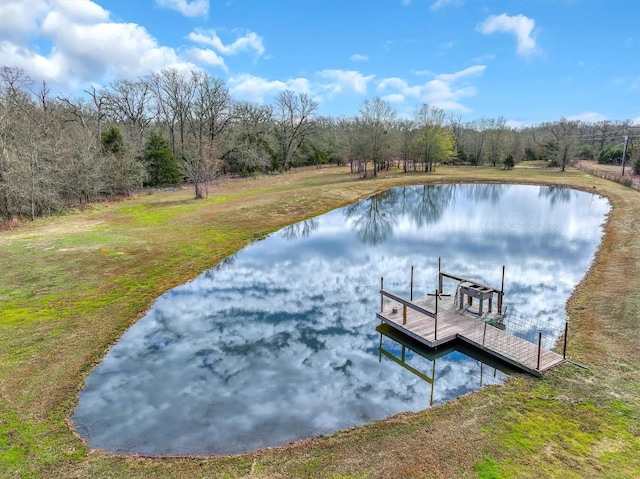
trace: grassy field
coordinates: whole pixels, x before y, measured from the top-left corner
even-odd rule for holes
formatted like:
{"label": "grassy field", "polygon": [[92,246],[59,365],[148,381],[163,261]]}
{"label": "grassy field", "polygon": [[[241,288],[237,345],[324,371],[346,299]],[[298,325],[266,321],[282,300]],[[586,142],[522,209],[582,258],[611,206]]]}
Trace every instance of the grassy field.
{"label": "grassy field", "polygon": [[[489,168],[441,168],[429,175],[391,172],[363,181],[342,168],[327,168],[258,179],[241,180],[215,186],[208,200],[193,200],[191,188],[156,192],[116,203],[98,205],[87,211],[37,221],[0,234],[0,477],[89,478],[241,477],[264,478],[393,478],[434,477],[528,478],[640,477],[640,192],[571,169],[565,172],[547,168],[518,168],[508,171]],[[188,281],[244,246],[288,224],[329,211],[395,185],[437,182],[487,181],[568,185],[608,196],[613,206],[603,242],[591,269],[567,304],[571,326],[568,355],[588,370],[568,363],[540,380],[520,377],[423,412],[402,414],[380,422],[277,448],[231,457],[156,459],[116,455],[90,450],[74,433],[69,419],[84,380],[114,342],[166,290]]]}

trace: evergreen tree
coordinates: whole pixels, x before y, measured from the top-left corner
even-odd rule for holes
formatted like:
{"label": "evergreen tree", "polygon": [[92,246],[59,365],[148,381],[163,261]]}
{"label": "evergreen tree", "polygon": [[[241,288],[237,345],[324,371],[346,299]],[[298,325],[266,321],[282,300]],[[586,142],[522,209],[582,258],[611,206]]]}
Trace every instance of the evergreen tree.
{"label": "evergreen tree", "polygon": [[163,137],[161,133],[155,132],[151,132],[143,154],[143,160],[148,173],[148,179],[147,184],[151,186],[179,184],[182,180],[182,174],[180,168],[173,155],[172,149],[169,141]]}
{"label": "evergreen tree", "polygon": [[115,126],[111,125],[107,131],[102,132],[101,137],[103,147],[105,151],[111,153],[115,155],[120,155],[124,154],[125,146],[124,139],[119,129]]}
{"label": "evergreen tree", "polygon": [[514,158],[512,154],[508,154],[506,158],[503,161],[504,169],[513,169],[515,165]]}

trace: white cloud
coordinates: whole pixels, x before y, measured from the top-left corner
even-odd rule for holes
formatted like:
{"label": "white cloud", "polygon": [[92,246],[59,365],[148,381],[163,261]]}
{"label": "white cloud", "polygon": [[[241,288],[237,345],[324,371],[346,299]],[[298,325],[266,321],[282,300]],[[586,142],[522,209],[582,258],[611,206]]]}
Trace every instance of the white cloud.
{"label": "white cloud", "polygon": [[463,0],[435,0],[430,6],[431,11],[435,11],[445,6],[450,5],[459,6],[463,4]]}
{"label": "white cloud", "polygon": [[535,26],[535,21],[521,14],[514,16],[510,16],[506,14],[497,15],[491,16],[478,26],[478,31],[486,35],[498,32],[510,33],[515,35],[517,40],[517,53],[521,56],[528,56],[536,52],[536,43],[532,35],[533,30]]}
{"label": "white cloud", "polygon": [[215,31],[216,30],[198,30],[189,34],[188,38],[195,43],[211,46],[220,53],[224,55],[235,55],[241,52],[249,51],[253,51],[260,57],[265,51],[262,38],[253,32],[249,32],[236,40],[230,44],[225,45]]}
{"label": "white cloud", "polygon": [[505,125],[510,128],[518,129],[523,128],[528,126],[530,125],[526,122],[521,121],[517,120],[509,120],[505,122]]}
{"label": "white cloud", "polygon": [[477,92],[474,86],[460,86],[456,84],[463,79],[477,76],[482,74],[487,67],[483,65],[475,65],[458,72],[435,75],[435,78],[421,85],[409,85],[404,79],[393,77],[384,79],[378,83],[377,88],[379,92],[392,91],[384,97],[389,101],[400,102],[401,97],[417,100],[447,110],[470,111],[460,101],[464,98],[475,96]]}
{"label": "white cloud", "polygon": [[484,72],[487,66],[483,65],[474,65],[458,72],[450,74],[442,74],[436,75],[436,78],[445,82],[450,83],[462,78],[472,76],[476,76]]}
{"label": "white cloud", "polygon": [[[384,79],[378,83],[377,89],[380,92],[390,89],[398,91],[395,95],[401,95],[404,97],[408,97],[416,99],[419,99],[421,94],[422,88],[420,85],[414,86],[409,86],[405,80],[395,77],[394,77]],[[393,97],[394,94],[390,94],[386,96],[389,96]],[[394,98],[398,99],[400,97],[396,96]]]}
{"label": "white cloud", "polygon": [[269,80],[249,74],[240,74],[229,79],[227,83],[232,96],[239,100],[249,101],[262,104],[265,103],[266,98],[274,95],[281,91],[292,90],[301,93],[310,93],[310,82],[304,78],[300,78],[290,79],[285,82],[278,80]]}
{"label": "white cloud", "polygon": [[47,81],[49,84],[54,83],[64,83],[66,79],[62,76],[67,72],[65,72],[62,65],[54,60],[27,50],[9,42],[4,41],[0,43],[0,54],[3,64],[18,67],[34,79]]}
{"label": "white cloud", "polygon": [[396,93],[392,94],[390,94],[383,97],[383,99],[391,103],[402,103],[406,100],[405,99],[404,95]]}
{"label": "white cloud", "polygon": [[640,116],[637,117],[631,120],[632,124],[640,126]]}
{"label": "white cloud", "polygon": [[221,68],[225,71],[228,71],[223,58],[214,51],[210,49],[203,49],[195,47],[188,50],[188,56],[198,63],[201,63],[212,66],[217,66]]}
{"label": "white cloud", "polygon": [[156,0],[156,4],[161,7],[177,11],[187,17],[207,16],[209,9],[209,0]]}
{"label": "white cloud", "polygon": [[332,80],[332,82],[321,87],[328,91],[332,94],[346,91],[350,91],[361,94],[367,93],[367,84],[376,76],[374,75],[363,76],[359,71],[331,70],[324,70],[318,73],[318,76],[325,79]]}
{"label": "white cloud", "polygon": [[365,55],[359,54],[355,54],[350,57],[350,60],[355,62],[360,61],[368,61],[369,59],[369,57]]}
{"label": "white cloud", "polygon": [[49,13],[42,23],[41,32],[52,40],[55,46],[52,51],[51,59],[60,65],[72,76],[87,80],[92,80],[105,74],[111,74],[117,77],[131,78],[163,67],[180,63],[178,56],[172,48],[159,46],[155,38],[151,36],[145,28],[136,24],[104,21],[95,16],[92,24],[86,16],[80,22],[75,15],[66,16],[67,12],[63,10],[56,10]]}
{"label": "white cloud", "polygon": [[[33,31],[37,30],[38,21],[49,11],[50,7],[49,3],[44,0],[35,0],[27,2],[23,0],[6,0],[0,3],[0,40],[4,40],[23,44],[32,33]],[[4,59],[2,63],[7,63]]]}
{"label": "white cloud", "polygon": [[[20,2],[8,0],[0,5],[0,57],[4,64],[20,67],[35,80],[45,80],[54,88],[69,91],[90,82],[104,83],[116,78],[133,78],[166,67],[196,68],[194,64],[182,60],[173,48],[160,46],[155,38],[142,26],[132,23],[111,22],[109,11],[89,0],[74,2],[47,0],[36,0],[32,2]],[[34,32],[38,32],[35,40],[48,42],[52,45],[48,51],[40,50],[42,44],[34,42]],[[23,7],[28,3],[30,8]]]}
{"label": "white cloud", "polygon": [[105,22],[109,20],[109,12],[92,1],[69,2],[61,1],[55,2],[55,9],[71,22],[90,25],[101,22]]}
{"label": "white cloud", "polygon": [[603,121],[607,120],[606,116],[599,113],[593,112],[584,112],[579,114],[567,117],[568,120],[573,121],[580,121],[592,123],[597,122]]}

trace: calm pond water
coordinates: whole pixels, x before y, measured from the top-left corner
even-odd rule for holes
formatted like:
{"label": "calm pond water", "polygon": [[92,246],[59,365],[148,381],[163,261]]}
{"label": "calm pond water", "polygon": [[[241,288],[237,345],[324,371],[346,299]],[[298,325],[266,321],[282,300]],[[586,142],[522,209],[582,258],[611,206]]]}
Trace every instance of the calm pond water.
{"label": "calm pond water", "polygon": [[566,300],[589,266],[599,242],[609,203],[604,197],[568,189],[510,185],[433,185],[392,189],[377,196],[287,228],[249,246],[191,282],[167,292],[158,299],[147,315],[125,333],[87,380],[72,421],[92,447],[121,453],[162,454],[230,454],[278,445],[381,419],[402,411],[418,411],[489,385],[503,382],[507,375],[459,350],[439,351],[437,358],[415,352],[378,332],[375,313],[379,306],[380,276],[385,277],[385,288],[408,297],[411,265],[415,267],[414,298],[436,289],[438,257],[442,257],[443,270],[500,287],[502,264],[506,265],[505,302],[511,317],[532,319],[543,324],[549,339],[564,325]]}

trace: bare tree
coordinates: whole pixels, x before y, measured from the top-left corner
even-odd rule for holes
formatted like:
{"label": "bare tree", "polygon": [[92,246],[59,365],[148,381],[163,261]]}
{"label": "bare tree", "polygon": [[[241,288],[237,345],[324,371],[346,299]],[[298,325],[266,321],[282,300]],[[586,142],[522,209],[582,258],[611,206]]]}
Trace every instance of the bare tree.
{"label": "bare tree", "polygon": [[180,158],[184,149],[187,132],[188,122],[192,107],[196,84],[192,80],[192,75],[173,68],[165,68],[158,73],[151,75],[148,80],[151,85],[154,95],[158,117],[163,121],[169,132],[169,137],[175,157]]}
{"label": "bare tree", "polygon": [[578,144],[577,137],[579,122],[567,120],[563,118],[556,122],[543,124],[543,128],[549,132],[550,140],[546,145],[549,154],[561,168],[564,172],[567,164],[574,158]]}
{"label": "bare tree", "polygon": [[183,169],[185,175],[194,185],[196,199],[207,198],[209,191],[209,184],[217,175],[221,167],[221,163],[219,151],[217,151],[214,143],[207,139],[200,141],[189,139],[184,144],[180,163]]}
{"label": "bare tree", "polygon": [[337,136],[338,150],[340,155],[349,162],[352,174],[356,172],[366,176],[366,165],[365,144],[362,121],[358,117],[353,118],[341,117],[337,123],[339,132]]}
{"label": "bare tree", "polygon": [[372,100],[365,100],[359,110],[359,119],[361,123],[361,132],[365,141],[362,145],[363,149],[363,158],[365,162],[365,170],[364,175],[366,178],[366,162],[370,160],[373,164],[374,172],[374,176],[377,176],[378,168],[382,161],[385,150],[390,148],[390,143],[389,132],[392,127],[396,117],[396,113],[388,102],[377,97]]}
{"label": "bare tree", "polygon": [[413,150],[412,145],[414,144],[415,134],[415,124],[413,120],[405,119],[397,122],[396,124],[398,132],[398,142],[399,149],[403,163],[403,170],[406,174],[408,170],[408,163],[411,158],[415,166],[415,161],[412,154]]}
{"label": "bare tree", "polygon": [[273,140],[271,134],[271,111],[270,107],[246,103],[236,103],[233,108],[233,112],[231,116],[230,135],[225,136],[226,144],[224,148],[225,152],[222,156],[225,161],[223,168],[246,174],[258,171],[267,171],[270,167],[273,150]]}
{"label": "bare tree", "polygon": [[487,119],[486,122],[487,126],[486,133],[486,142],[488,158],[494,168],[500,161],[506,149],[506,143],[508,130],[506,126],[506,121],[503,117],[499,117],[496,119]]}
{"label": "bare tree", "polygon": [[314,113],[319,105],[307,95],[303,93],[296,93],[287,89],[276,96],[272,115],[273,127],[273,134],[276,141],[279,167],[284,170],[288,169],[300,148],[317,127],[314,120]]}
{"label": "bare tree", "polygon": [[28,98],[26,91],[31,89],[35,83],[20,67],[4,66],[0,66],[0,89],[2,92],[3,99],[11,105],[8,106],[16,106],[22,101]]}
{"label": "bare tree", "polygon": [[466,138],[468,145],[466,149],[470,152],[471,162],[478,165],[482,165],[484,161],[485,151],[485,142],[487,135],[487,130],[490,125],[490,120],[485,118],[480,119],[466,124],[467,132]]}
{"label": "bare tree", "polygon": [[104,110],[110,120],[126,128],[127,134],[132,140],[137,150],[142,149],[145,131],[154,118],[154,113],[151,109],[152,92],[150,83],[143,80],[132,81],[128,80],[118,80],[111,83],[103,92]]}
{"label": "bare tree", "polygon": [[104,105],[105,107],[105,99],[101,92],[97,91],[95,87],[91,84],[90,90],[84,90],[90,97],[93,103],[93,107],[95,108],[97,124],[97,128],[96,130],[97,134],[96,137],[99,143],[101,141],[102,131],[102,123],[106,115]]}

